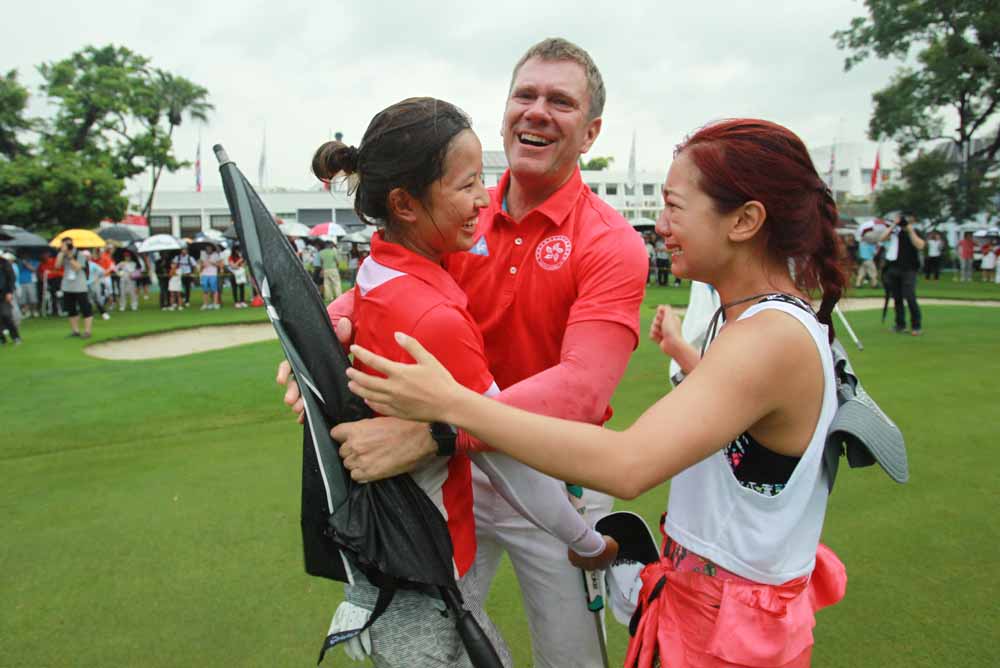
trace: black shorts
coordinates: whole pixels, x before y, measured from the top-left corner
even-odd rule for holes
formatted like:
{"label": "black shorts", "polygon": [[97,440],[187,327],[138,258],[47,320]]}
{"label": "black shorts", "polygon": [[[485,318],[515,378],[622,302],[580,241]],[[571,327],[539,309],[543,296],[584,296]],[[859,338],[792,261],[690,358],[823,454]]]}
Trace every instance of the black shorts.
{"label": "black shorts", "polygon": [[92,317],[93,312],[88,293],[63,292],[63,307],[70,317],[74,317],[81,313],[84,318]]}

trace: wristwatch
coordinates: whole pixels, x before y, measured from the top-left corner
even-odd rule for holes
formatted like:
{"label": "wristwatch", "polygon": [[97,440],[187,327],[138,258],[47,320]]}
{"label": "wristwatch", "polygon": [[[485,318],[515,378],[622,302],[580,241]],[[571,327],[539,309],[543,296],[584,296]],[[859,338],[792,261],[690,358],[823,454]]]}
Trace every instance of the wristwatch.
{"label": "wristwatch", "polygon": [[430,423],[430,433],[437,446],[437,455],[447,457],[454,455],[456,450],[457,429],[450,424],[439,422]]}

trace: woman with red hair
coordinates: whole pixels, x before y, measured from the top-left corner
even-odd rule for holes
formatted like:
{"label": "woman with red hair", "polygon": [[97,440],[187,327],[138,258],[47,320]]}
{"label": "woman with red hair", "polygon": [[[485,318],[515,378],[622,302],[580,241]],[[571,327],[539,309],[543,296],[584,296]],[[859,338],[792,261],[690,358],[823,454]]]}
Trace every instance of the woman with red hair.
{"label": "woman with red hair", "polygon": [[[715,123],[698,131],[678,147],[663,188],[664,210],[656,225],[671,253],[673,274],[714,285],[722,301],[701,352],[681,340],[678,320],[668,307],[659,308],[649,334],[664,352],[677,360],[688,377],[622,432],[530,414],[485,398],[458,385],[414,339],[400,334],[396,339],[419,362],[415,365],[392,363],[355,346],[355,354],[367,365],[389,376],[384,379],[349,370],[353,387],[377,412],[414,419],[450,422],[517,459],[548,474],[629,499],[671,479],[671,488],[665,521],[662,559],[643,570],[639,617],[626,662],[626,666],[809,666],[815,610],[841,599],[847,579],[842,564],[820,541],[829,487],[822,460],[826,434],[837,407],[830,343],[833,338],[831,313],[845,286],[836,205],[799,138],[788,129],[763,120],[740,119]],[[820,311],[813,312],[808,298],[821,292]]]}

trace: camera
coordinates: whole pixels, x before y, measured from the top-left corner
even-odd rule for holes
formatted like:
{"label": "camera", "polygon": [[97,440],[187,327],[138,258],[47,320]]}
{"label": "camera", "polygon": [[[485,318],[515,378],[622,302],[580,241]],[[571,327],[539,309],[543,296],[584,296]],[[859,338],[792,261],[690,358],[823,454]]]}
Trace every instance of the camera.
{"label": "camera", "polygon": [[897,224],[901,229],[905,229],[909,224],[909,222],[906,217],[901,216]]}

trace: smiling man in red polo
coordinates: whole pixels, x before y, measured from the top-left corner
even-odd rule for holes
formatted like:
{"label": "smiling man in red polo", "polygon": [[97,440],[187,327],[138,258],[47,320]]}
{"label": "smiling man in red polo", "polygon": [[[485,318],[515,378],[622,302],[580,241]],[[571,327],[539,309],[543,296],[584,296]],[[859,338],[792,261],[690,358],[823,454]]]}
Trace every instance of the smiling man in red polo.
{"label": "smiling man in red polo", "polygon": [[[534,412],[601,425],[610,415],[609,401],[638,342],[639,312],[649,263],[642,241],[625,220],[582,182],[577,160],[591,148],[600,131],[605,92],[600,73],[586,51],[562,39],[548,39],[530,48],[514,69],[503,121],[504,146],[510,168],[490,195],[490,206],[479,213],[480,236],[470,251],[449,256],[445,265],[468,296],[468,307],[483,334],[490,370],[501,390],[497,400]],[[509,554],[518,577],[531,630],[535,667],[600,667],[603,663],[592,616],[584,603],[580,574],[566,559],[566,546],[525,520],[495,491],[482,473],[474,469],[477,568],[484,586],[483,599],[504,550]],[[370,480],[402,473],[437,452],[426,426],[386,417],[336,426],[332,436],[342,443],[341,454],[356,480]],[[611,498],[588,490],[583,496],[592,520],[611,510]],[[331,318],[335,323],[352,310],[350,297],[331,304]],[[482,447],[460,431],[458,447]],[[299,395],[291,383],[285,401],[294,405]],[[288,379],[286,366],[279,373],[279,382]]]}

